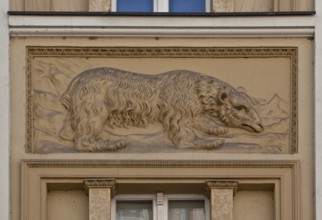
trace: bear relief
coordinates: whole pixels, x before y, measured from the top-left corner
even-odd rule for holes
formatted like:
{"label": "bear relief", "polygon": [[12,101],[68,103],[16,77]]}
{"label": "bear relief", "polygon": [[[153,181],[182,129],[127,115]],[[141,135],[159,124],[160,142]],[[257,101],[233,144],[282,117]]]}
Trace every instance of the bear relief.
{"label": "bear relief", "polygon": [[74,78],[67,90],[62,96],[61,101],[68,111],[69,116],[59,134],[62,139],[75,142],[75,148],[80,151],[96,152],[103,151],[114,151],[126,147],[127,143],[124,139],[114,141],[108,140],[102,140],[98,137],[102,131],[104,126],[111,128],[117,127],[126,128],[130,126],[143,128],[149,125],[159,123],[163,128],[163,132],[178,148],[215,149],[224,144],[224,139],[214,138],[227,133],[228,128],[239,128],[252,132],[261,133],[264,129],[260,117],[254,107],[252,99],[244,92],[238,91],[227,83],[210,76],[186,70],[176,70],[155,75],[149,75],[134,73],[112,68],[98,68],[85,71]]}

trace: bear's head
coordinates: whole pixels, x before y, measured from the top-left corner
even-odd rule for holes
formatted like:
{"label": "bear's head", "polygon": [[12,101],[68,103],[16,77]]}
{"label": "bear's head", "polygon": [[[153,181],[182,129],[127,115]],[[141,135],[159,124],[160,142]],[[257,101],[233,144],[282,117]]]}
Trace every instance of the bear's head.
{"label": "bear's head", "polygon": [[230,127],[239,128],[252,132],[261,133],[264,129],[264,128],[259,115],[254,106],[252,102],[250,97],[245,93],[234,90],[228,91],[219,91],[217,95],[217,104],[218,102],[217,114],[220,120],[226,125]]}

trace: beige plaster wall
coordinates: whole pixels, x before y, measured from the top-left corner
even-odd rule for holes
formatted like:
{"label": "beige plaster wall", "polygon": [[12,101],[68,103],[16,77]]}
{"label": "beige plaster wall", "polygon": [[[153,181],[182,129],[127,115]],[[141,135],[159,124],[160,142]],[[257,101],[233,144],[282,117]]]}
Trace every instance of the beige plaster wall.
{"label": "beige plaster wall", "polygon": [[254,191],[240,190],[234,198],[234,215],[233,220],[257,220],[259,219],[264,220],[275,220],[274,213],[274,194],[270,191]]}
{"label": "beige plaster wall", "polygon": [[[301,166],[300,170],[301,178],[299,183],[301,191],[297,192],[301,199],[301,219],[313,220],[313,140],[313,93],[312,48],[313,44],[311,39],[303,38],[285,38],[255,39],[251,38],[235,39],[206,38],[198,39],[142,38],[45,38],[36,37],[34,38],[13,37],[11,40],[10,56],[11,104],[11,194],[11,206],[12,220],[16,220],[20,219],[20,203],[21,197],[20,186],[21,182],[20,171],[20,164],[22,159],[34,159],[49,160],[54,159],[73,160],[77,159],[100,160],[131,160],[135,159],[142,160],[247,160],[299,160]],[[75,153],[35,154],[25,153],[25,140],[26,134],[25,130],[26,112],[26,77],[25,73],[26,67],[26,57],[25,50],[26,46],[73,46],[78,47],[82,46],[111,47],[181,47],[246,47],[250,46],[255,47],[265,46],[270,47],[298,47],[299,52],[298,91],[299,115],[298,113],[299,127],[298,131],[299,151],[297,154],[285,154],[281,155],[273,154],[238,154],[201,152],[163,153]],[[258,212],[253,213],[255,217],[261,212],[269,213],[270,207],[271,196],[265,192],[260,194],[265,208],[257,208]],[[255,205],[259,203],[255,199],[254,192],[243,192],[237,199],[243,203],[247,200]],[[52,206],[53,210],[60,208],[54,201],[58,201],[60,196],[65,197],[63,192],[58,192],[49,198],[51,204],[56,204]],[[80,196],[81,192],[69,192],[70,198],[79,198],[83,201],[84,197]],[[240,206],[235,206],[241,211]],[[84,205],[84,202],[79,203]]]}
{"label": "beige plaster wall", "polygon": [[47,203],[48,211],[48,215],[47,220],[71,220],[69,219],[88,220],[88,196],[86,195],[84,190],[51,190],[48,192]]}

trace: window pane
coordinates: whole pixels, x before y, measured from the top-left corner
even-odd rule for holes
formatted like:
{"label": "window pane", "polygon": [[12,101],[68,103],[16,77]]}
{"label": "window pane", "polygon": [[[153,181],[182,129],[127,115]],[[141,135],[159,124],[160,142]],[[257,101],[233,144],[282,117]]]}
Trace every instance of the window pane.
{"label": "window pane", "polygon": [[205,0],[170,0],[169,3],[169,11],[172,12],[205,12]]}
{"label": "window pane", "polygon": [[169,201],[168,206],[169,206],[168,215],[168,220],[205,220],[205,213],[204,200],[198,200],[182,201],[172,200],[174,201]]}
{"label": "window pane", "polygon": [[117,201],[116,206],[116,220],[153,220],[152,201]]}
{"label": "window pane", "polygon": [[153,12],[153,0],[117,0],[117,12]]}

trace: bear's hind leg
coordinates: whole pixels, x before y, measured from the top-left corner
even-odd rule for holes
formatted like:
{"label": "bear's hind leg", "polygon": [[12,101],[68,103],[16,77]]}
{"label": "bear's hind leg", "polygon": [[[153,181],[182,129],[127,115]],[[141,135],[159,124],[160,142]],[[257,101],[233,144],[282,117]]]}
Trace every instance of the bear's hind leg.
{"label": "bear's hind leg", "polygon": [[85,140],[81,139],[77,141],[76,142],[75,148],[80,151],[89,152],[96,152],[111,151],[115,151],[122,148],[126,147],[127,143],[126,141],[122,139],[114,141],[108,140],[100,140],[96,139],[92,140]]}
{"label": "bear's hind leg", "polygon": [[91,109],[88,109],[87,106],[81,109],[77,112],[78,116],[75,119],[76,123],[75,140],[75,148],[80,151],[91,152],[114,151],[125,147],[127,143],[122,139],[114,141],[108,140],[102,140],[98,137],[101,132],[106,121],[107,120],[108,112],[104,103],[96,100],[94,108],[92,103]]}

